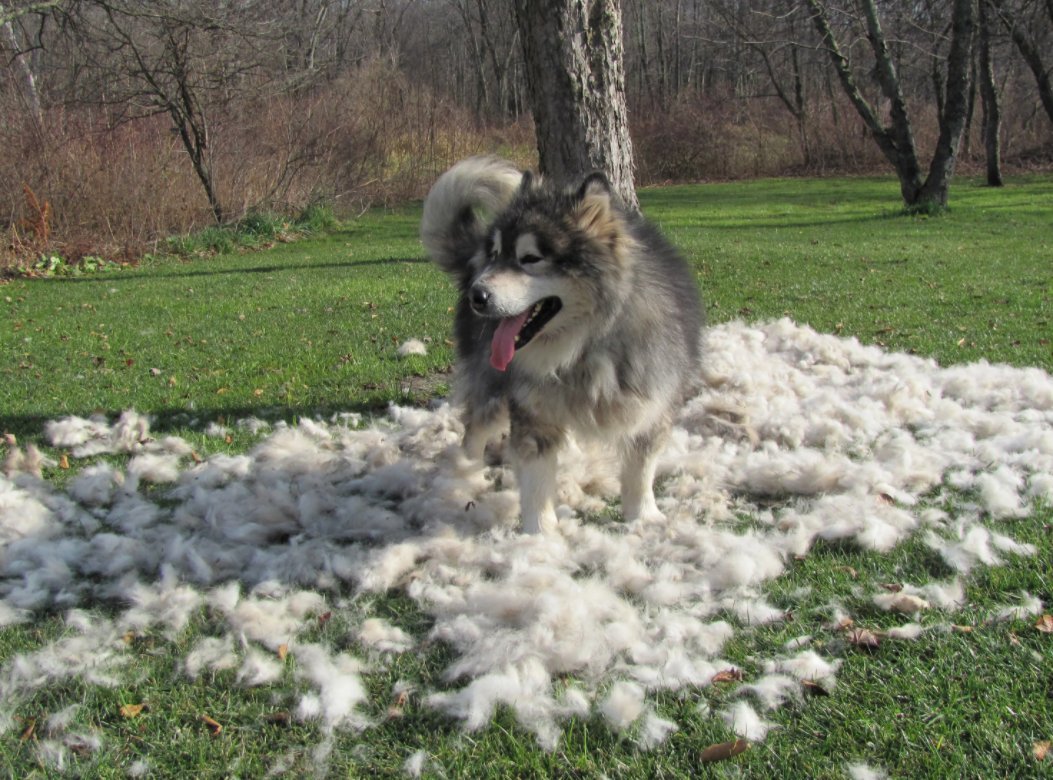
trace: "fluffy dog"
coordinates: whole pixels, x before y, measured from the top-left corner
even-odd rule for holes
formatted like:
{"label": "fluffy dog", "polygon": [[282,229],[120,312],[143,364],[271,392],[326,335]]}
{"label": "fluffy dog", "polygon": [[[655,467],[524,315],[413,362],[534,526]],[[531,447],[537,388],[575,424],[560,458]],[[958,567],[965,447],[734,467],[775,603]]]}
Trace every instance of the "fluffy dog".
{"label": "fluffy dog", "polygon": [[596,172],[570,188],[553,185],[496,158],[476,157],[460,162],[437,179],[424,204],[421,239],[432,260],[455,278],[460,294],[454,322],[458,357],[454,396],[464,409],[466,455],[482,459],[488,441],[509,429],[509,445],[521,497],[522,530],[532,534],[555,522],[557,455],[569,434],[599,439],[617,451],[621,460],[621,503],[625,519],[662,519],[652,491],[657,459],[678,409],[699,373],[701,328],[704,315],[694,274],[673,248],[647,221],[623,208],[604,175]]}

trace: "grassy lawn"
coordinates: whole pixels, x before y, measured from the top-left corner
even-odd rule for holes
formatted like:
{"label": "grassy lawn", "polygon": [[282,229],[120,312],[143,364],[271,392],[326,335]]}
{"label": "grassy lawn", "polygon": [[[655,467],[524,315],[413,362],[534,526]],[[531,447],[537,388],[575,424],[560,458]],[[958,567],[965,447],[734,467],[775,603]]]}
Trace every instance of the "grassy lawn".
{"label": "grassy lawn", "polygon": [[[246,432],[219,439],[203,433],[209,422],[231,423],[247,416],[291,420],[342,411],[371,412],[396,403],[423,403],[447,391],[453,292],[447,279],[423,259],[417,236],[419,208],[369,214],[328,235],[253,253],[186,262],[154,261],[142,267],[62,279],[10,281],[0,291],[0,431],[39,444],[45,420],[134,408],[155,417],[154,429],[186,437],[203,454],[244,451],[255,439]],[[952,618],[971,632],[927,633],[922,639],[861,650],[832,635],[822,650],[844,661],[835,691],[770,713],[778,728],[740,756],[700,768],[704,748],[734,738],[721,720],[698,713],[698,698],[658,697],[659,712],[681,726],[667,742],[649,753],[611,732],[599,719],[572,721],[554,752],[543,752],[506,711],[484,730],[466,735],[459,725],[410,699],[401,718],[385,718],[364,733],[336,733],[329,765],[332,776],[398,775],[408,754],[422,748],[446,777],[612,776],[641,777],[844,777],[846,761],[864,759],[898,777],[1048,777],[1053,755],[1042,764],[1032,756],[1034,744],[1053,739],[1053,640],[1026,620],[988,623],[993,610],[1028,593],[1053,603],[1053,512],[1047,507],[1009,525],[1012,538],[1038,546],[1037,556],[974,572],[965,581],[968,606]],[[1016,178],[1000,191],[961,179],[952,191],[952,210],[939,218],[904,217],[898,213],[898,185],[891,179],[778,180],[654,189],[640,193],[643,207],[695,266],[712,322],[789,317],[820,330],[934,358],[943,364],[984,360],[1053,369],[1053,178]],[[182,636],[137,638],[126,683],[108,689],[72,681],[37,693],[15,712],[21,726],[0,735],[0,767],[13,777],[52,773],[38,762],[30,724],[73,703],[84,704],[76,717],[106,734],[102,749],[85,751],[70,773],[117,778],[140,752],[149,752],[153,776],[261,777],[285,755],[300,774],[309,763],[298,751],[321,740],[317,727],[274,715],[289,709],[289,691],[239,688],[231,671],[186,680],[174,672],[172,658],[185,656],[209,621],[204,610]],[[770,585],[773,603],[811,587],[789,622],[739,632],[723,655],[741,665],[802,634],[821,634],[831,594],[857,592],[852,612],[879,629],[899,623],[865,597],[888,582],[945,578],[941,565],[920,541],[908,541],[884,556],[837,545],[822,546]],[[450,654],[442,645],[399,656],[367,676],[372,701],[383,701],[395,681],[408,680],[423,689],[435,684]],[[0,630],[0,664],[54,639],[66,630],[59,614]],[[406,596],[393,594],[367,606],[405,626],[428,620]],[[347,642],[348,618],[336,612],[310,641]],[[427,343],[428,355],[398,358],[397,347],[411,337]],[[704,696],[713,710],[735,699],[713,685]],[[121,706],[149,701],[147,717],[123,717]],[[215,736],[199,720],[205,710],[225,727]]]}

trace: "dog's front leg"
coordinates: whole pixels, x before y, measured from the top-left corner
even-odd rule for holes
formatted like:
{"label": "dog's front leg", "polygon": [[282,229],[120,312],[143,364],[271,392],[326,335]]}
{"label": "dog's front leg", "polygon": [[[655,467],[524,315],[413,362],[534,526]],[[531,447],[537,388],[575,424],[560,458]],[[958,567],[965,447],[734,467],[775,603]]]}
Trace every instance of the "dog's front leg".
{"label": "dog's front leg", "polygon": [[520,491],[521,528],[524,533],[536,534],[547,526],[554,526],[556,522],[555,507],[558,453],[565,438],[564,432],[558,427],[544,424],[520,408],[513,408],[511,416],[511,432],[510,441],[514,458],[515,472]]}
{"label": "dog's front leg", "polygon": [[653,489],[658,457],[666,437],[665,431],[657,431],[645,436],[639,437],[623,445],[621,475],[621,492],[623,517],[627,521],[641,520],[648,521],[662,521],[666,518],[657,505]]}
{"label": "dog's front leg", "polygon": [[554,452],[541,457],[518,461],[516,465],[516,474],[520,489],[521,529],[523,533],[536,534],[546,527],[553,527],[556,522],[554,503],[556,488],[556,475],[557,459]]}

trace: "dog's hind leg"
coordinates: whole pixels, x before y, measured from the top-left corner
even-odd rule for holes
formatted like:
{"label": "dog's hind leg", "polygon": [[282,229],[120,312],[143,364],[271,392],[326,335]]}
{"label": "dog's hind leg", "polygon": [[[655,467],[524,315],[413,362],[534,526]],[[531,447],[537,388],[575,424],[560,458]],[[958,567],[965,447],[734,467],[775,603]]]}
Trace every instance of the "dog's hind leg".
{"label": "dog's hind leg", "polygon": [[558,454],[565,440],[565,433],[557,427],[543,425],[520,409],[513,409],[511,417],[511,433],[510,442],[514,459],[516,477],[520,490],[521,528],[524,533],[536,534],[547,526],[554,526],[556,522],[555,506]]}
{"label": "dog's hind leg", "polygon": [[623,445],[621,473],[621,495],[623,516],[626,521],[644,520],[649,521],[662,521],[666,518],[657,505],[653,488],[658,456],[666,440],[667,430],[661,429],[632,439]]}

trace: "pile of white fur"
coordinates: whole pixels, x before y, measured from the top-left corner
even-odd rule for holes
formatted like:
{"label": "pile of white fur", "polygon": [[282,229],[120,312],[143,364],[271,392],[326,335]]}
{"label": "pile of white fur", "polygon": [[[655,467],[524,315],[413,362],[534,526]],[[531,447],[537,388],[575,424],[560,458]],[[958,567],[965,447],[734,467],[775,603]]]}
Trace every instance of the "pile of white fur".
{"label": "pile of white fur", "polygon": [[[40,610],[65,609],[72,631],[67,637],[7,661],[0,671],[0,728],[13,728],[10,713],[22,698],[49,681],[73,677],[104,686],[121,679],[128,630],[180,633],[195,612],[206,606],[223,630],[203,640],[180,663],[190,679],[208,670],[235,669],[243,686],[275,685],[283,673],[278,648],[295,656],[299,690],[298,717],[320,720],[325,730],[369,727],[364,675],[384,657],[440,640],[456,650],[443,689],[415,691],[420,700],[476,729],[487,724],[499,704],[506,704],[547,749],[554,746],[566,718],[595,712],[645,747],[656,745],[678,726],[654,712],[649,693],[702,689],[731,664],[721,658],[722,645],[743,627],[782,619],[783,610],[764,599],[764,586],[820,539],[841,539],[881,552],[916,533],[958,572],[1034,551],[998,530],[1003,520],[1025,515],[1035,500],[1053,501],[1053,378],[1042,371],[981,364],[950,367],[811,331],[785,320],[760,326],[729,324],[707,330],[704,390],[685,407],[660,466],[659,503],[669,522],[624,525],[605,509],[616,488],[611,465],[587,450],[568,453],[563,463],[558,532],[529,537],[516,534],[517,495],[510,469],[473,469],[457,454],[461,428],[454,410],[393,408],[387,418],[364,428],[355,417],[274,428],[249,454],[197,460],[181,438],[152,438],[147,419],[128,411],[116,422],[68,418],[47,425],[49,443],[69,453],[78,472],[63,490],[39,478],[42,455],[11,448],[0,489],[0,625],[29,620]],[[766,673],[742,685],[737,705],[718,714],[743,738],[762,740],[769,726],[760,713],[800,695],[802,679],[833,686],[838,664],[809,649],[806,640],[761,663]],[[435,622],[426,634],[414,635],[368,614],[369,597],[395,589],[407,593]],[[875,598],[878,606],[953,610],[963,594],[957,578]],[[343,610],[356,626],[357,656],[297,638],[327,610]],[[54,766],[105,735],[69,731],[63,710],[38,745]],[[952,516],[940,508],[944,485],[976,498],[966,506],[957,492]],[[113,619],[84,611],[101,599],[123,607]],[[1042,605],[1024,594],[1005,614],[1035,613]],[[904,625],[898,635],[915,638],[937,618]],[[96,459],[102,453],[127,453],[127,459]]]}

